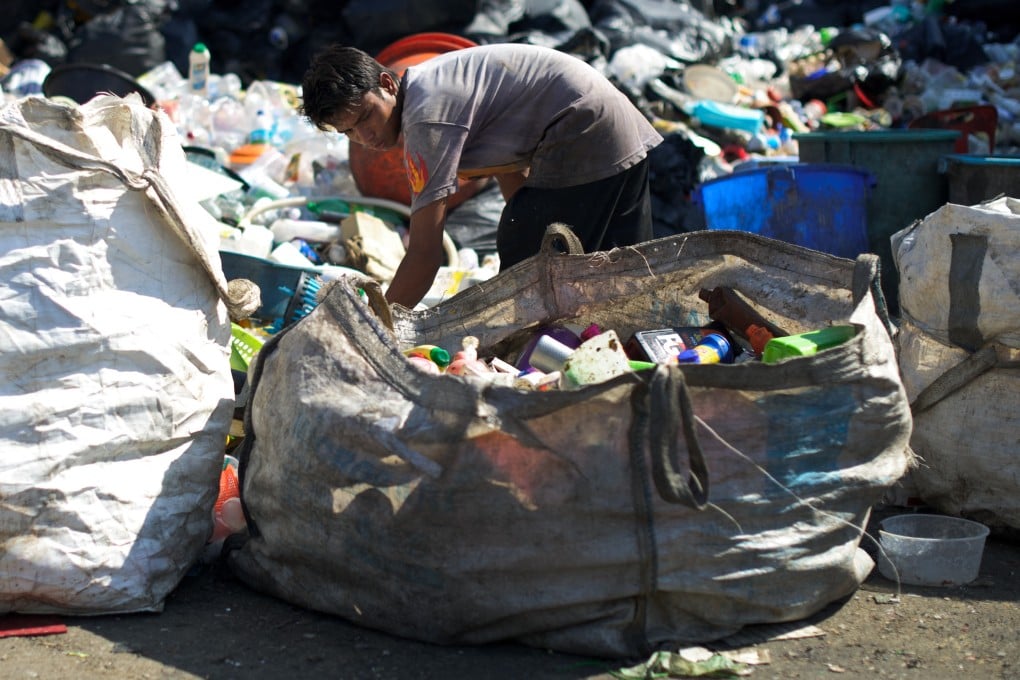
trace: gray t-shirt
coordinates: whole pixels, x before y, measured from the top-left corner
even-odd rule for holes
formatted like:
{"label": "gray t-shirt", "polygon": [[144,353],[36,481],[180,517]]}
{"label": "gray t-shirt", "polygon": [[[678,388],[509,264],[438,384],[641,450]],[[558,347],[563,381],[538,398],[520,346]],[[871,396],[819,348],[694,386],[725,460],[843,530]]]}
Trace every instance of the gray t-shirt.
{"label": "gray t-shirt", "polygon": [[496,44],[451,51],[408,68],[403,79],[404,97],[402,120],[405,164],[412,189],[412,211],[456,192],[458,178],[476,178],[531,167],[526,186],[551,189],[574,186],[608,178],[640,162],[662,139],[638,109],[602,74],[578,58],[547,47],[513,44]]}

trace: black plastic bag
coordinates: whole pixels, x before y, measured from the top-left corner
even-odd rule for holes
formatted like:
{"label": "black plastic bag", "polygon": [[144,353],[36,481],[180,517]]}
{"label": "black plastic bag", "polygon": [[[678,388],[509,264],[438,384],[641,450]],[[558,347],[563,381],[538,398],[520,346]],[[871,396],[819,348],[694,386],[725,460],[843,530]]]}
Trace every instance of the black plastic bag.
{"label": "black plastic bag", "polygon": [[593,25],[609,37],[614,52],[621,47],[638,43],[649,45],[674,58],[687,63],[711,62],[729,53],[733,49],[731,36],[723,21],[712,21],[701,12],[686,3],[669,0],[594,0],[588,12]]}
{"label": "black plastic bag", "polygon": [[166,7],[165,3],[158,0],[148,0],[122,5],[105,14],[96,15],[77,28],[68,43],[68,63],[108,64],[132,76],[137,76],[166,61],[165,41],[160,29]]}

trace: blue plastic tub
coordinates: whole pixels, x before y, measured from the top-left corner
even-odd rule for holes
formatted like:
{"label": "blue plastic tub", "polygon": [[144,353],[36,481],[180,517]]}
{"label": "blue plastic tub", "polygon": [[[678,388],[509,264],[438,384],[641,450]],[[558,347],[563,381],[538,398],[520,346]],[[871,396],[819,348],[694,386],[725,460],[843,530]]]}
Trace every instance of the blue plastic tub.
{"label": "blue plastic tub", "polygon": [[264,258],[236,252],[221,250],[219,253],[224,274],[228,281],[235,278],[248,279],[260,287],[261,305],[252,317],[268,324],[278,322],[284,325],[293,320],[293,312],[309,279],[314,279],[319,274],[314,270],[280,264]]}
{"label": "blue plastic tub", "polygon": [[868,251],[867,202],[869,191],[875,184],[874,177],[868,172],[849,165],[797,163],[786,163],[738,172],[702,183],[694,190],[693,201],[703,212],[707,229],[746,231],[842,257],[853,258]]}

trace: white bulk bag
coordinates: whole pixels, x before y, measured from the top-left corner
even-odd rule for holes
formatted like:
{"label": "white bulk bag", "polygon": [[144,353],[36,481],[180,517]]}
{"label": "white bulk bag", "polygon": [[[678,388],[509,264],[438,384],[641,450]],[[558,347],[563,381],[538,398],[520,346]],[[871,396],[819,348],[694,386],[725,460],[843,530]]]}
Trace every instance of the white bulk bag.
{"label": "white bulk bag", "polygon": [[[211,530],[211,512],[234,402],[229,356],[230,323],[222,300],[229,297],[217,255],[218,226],[195,201],[176,200],[171,187],[181,185],[188,165],[173,125],[164,114],[145,108],[136,95],[123,99],[107,94],[79,107],[31,97],[0,108],[0,372],[4,377],[0,403],[0,612],[93,614],[157,610],[201,550]],[[230,308],[241,316],[252,302]]]}
{"label": "white bulk bag", "polygon": [[1020,361],[1020,200],[1002,198],[973,206],[948,204],[892,237],[900,281],[899,294],[902,322],[898,340],[900,369],[915,419],[911,445],[921,460],[911,475],[922,501],[944,512],[969,517],[1001,529],[1020,529],[1020,400]]}

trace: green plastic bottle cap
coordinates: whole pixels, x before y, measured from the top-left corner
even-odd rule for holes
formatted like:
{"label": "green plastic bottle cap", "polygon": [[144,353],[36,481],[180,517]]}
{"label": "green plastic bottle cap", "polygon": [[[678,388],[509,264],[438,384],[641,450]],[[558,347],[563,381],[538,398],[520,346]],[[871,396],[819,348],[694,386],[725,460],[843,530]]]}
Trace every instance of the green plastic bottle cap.
{"label": "green plastic bottle cap", "polygon": [[451,362],[451,356],[448,351],[440,347],[433,347],[430,351],[430,359],[441,368],[447,367]]}
{"label": "green plastic bottle cap", "polygon": [[198,41],[193,47],[193,51],[201,53],[209,51],[207,47],[204,43]]}

